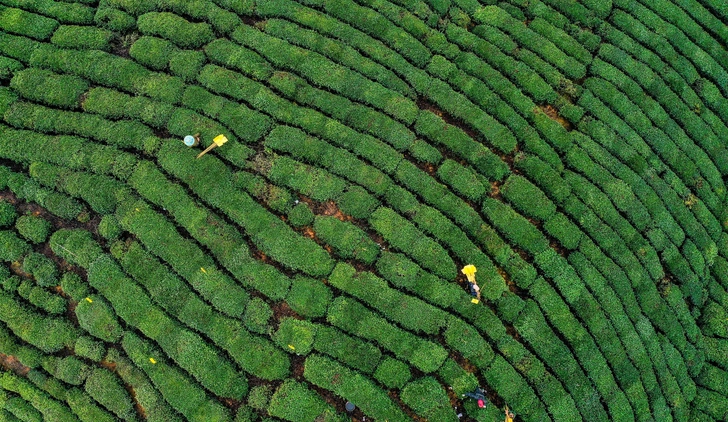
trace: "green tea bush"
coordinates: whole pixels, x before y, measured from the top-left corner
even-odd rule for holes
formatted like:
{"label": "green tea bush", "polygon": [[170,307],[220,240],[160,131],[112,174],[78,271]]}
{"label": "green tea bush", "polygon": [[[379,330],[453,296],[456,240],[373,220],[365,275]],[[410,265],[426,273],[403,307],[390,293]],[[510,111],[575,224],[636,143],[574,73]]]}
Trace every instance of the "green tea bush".
{"label": "green tea bush", "polygon": [[11,372],[3,372],[0,378],[0,386],[4,390],[16,393],[43,414],[43,420],[52,420],[56,421],[69,422],[78,420],[68,407],[53,398],[46,392],[32,384],[29,380],[24,377],[16,375]]}
{"label": "green tea bush", "polygon": [[118,239],[122,235],[123,231],[116,217],[112,214],[107,214],[101,217],[98,227],[98,231],[101,236],[109,241],[113,241]]}
{"label": "green tea bush", "polygon": [[113,33],[109,30],[93,27],[84,26],[61,25],[54,33],[50,40],[52,44],[62,48],[85,49],[93,49],[107,51],[111,49],[110,42],[113,37]]}
{"label": "green tea bush", "polygon": [[104,368],[96,367],[87,377],[84,387],[86,392],[95,400],[117,416],[123,419],[132,418],[135,412],[132,401],[128,393],[122,385],[118,377],[112,372]]}
{"label": "green tea bush", "polygon": [[252,298],[247,304],[243,316],[243,320],[245,325],[250,331],[262,334],[266,334],[270,332],[271,329],[270,320],[273,315],[273,312],[268,304],[260,298]]}
{"label": "green tea bush", "polygon": [[81,385],[85,380],[91,371],[91,368],[81,360],[74,356],[67,356],[62,358],[58,358],[50,356],[43,363],[44,369],[50,374],[72,385]]}
{"label": "green tea bush", "polygon": [[400,396],[403,402],[415,411],[419,415],[431,420],[453,420],[453,412],[447,392],[439,382],[431,376],[427,376],[413,381],[409,383],[403,388]]}
{"label": "green tea bush", "polygon": [[16,72],[11,82],[10,86],[24,97],[29,99],[53,106],[72,109],[79,107],[79,101],[81,94],[87,91],[89,87],[86,81],[78,77],[70,75],[60,75],[50,71],[35,68],[32,68]]}
{"label": "green tea bush", "polygon": [[17,214],[13,205],[5,200],[0,200],[0,228],[5,228],[10,227],[14,224],[16,220]]}
{"label": "green tea bush", "polygon": [[[23,68],[22,64],[16,60],[4,56],[0,56],[0,80],[10,80],[15,73]],[[6,87],[0,93],[3,93],[0,96],[0,111],[4,111],[7,106],[5,105],[12,102],[15,100],[15,96]]]}
{"label": "green tea bush", "polygon": [[298,355],[306,355],[312,350],[316,334],[317,326],[309,321],[299,320],[292,318],[285,318],[280,321],[278,329],[273,335],[273,340],[283,349],[290,353],[294,353]]}
{"label": "green tea bush", "polygon": [[408,419],[399,407],[392,402],[387,393],[366,377],[345,367],[326,357],[318,355],[310,355],[305,362],[304,377],[310,382],[322,388],[329,390],[360,407],[362,411],[374,418],[397,421]]}
{"label": "green tea bush", "polygon": [[366,191],[363,187],[355,185],[349,185],[347,188],[336,200],[337,205],[343,213],[354,218],[363,219],[369,218],[376,208],[380,205],[380,201]]}
{"label": "green tea bush", "polygon": [[190,83],[194,81],[205,63],[206,59],[203,52],[195,50],[178,50],[169,55],[169,67],[170,73],[183,79],[185,82]]}
{"label": "green tea bush", "polygon": [[305,202],[301,202],[290,208],[288,215],[288,222],[294,227],[299,227],[307,226],[312,224],[314,220],[314,215],[309,206]]}
{"label": "green tea bush", "polygon": [[204,53],[213,62],[240,71],[256,80],[264,81],[269,79],[273,72],[273,69],[269,62],[256,53],[229,40],[220,37],[204,46]]}
{"label": "green tea bush", "polygon": [[267,407],[272,395],[271,386],[266,384],[267,385],[261,385],[251,388],[248,394],[247,399],[247,404],[252,408],[258,410],[265,410]]}
{"label": "green tea bush", "polygon": [[32,2],[28,2],[21,0],[5,0],[3,3],[9,6],[16,7],[21,7],[25,9],[57,20],[62,23],[75,24],[90,24],[92,20],[94,9],[88,5],[78,3],[92,3],[87,0],[75,3],[67,4],[66,3],[52,0],[36,0]]}
{"label": "green tea bush", "polygon": [[0,318],[15,335],[46,353],[53,353],[65,347],[71,347],[78,334],[77,329],[66,319],[47,317],[26,308],[19,304],[15,299],[4,292],[0,292]]}
{"label": "green tea bush", "polygon": [[368,374],[372,373],[375,369],[380,360],[382,353],[376,346],[357,337],[350,336],[333,327],[322,325],[318,325],[316,332],[316,336],[314,340],[314,349],[336,359],[341,362],[353,368]]}
{"label": "green tea bush", "polygon": [[[153,346],[147,341],[130,332],[125,332],[122,342],[122,347],[131,360],[149,376],[155,389],[159,391],[169,405],[189,420],[200,421],[220,422],[229,421],[231,418],[228,410],[216,400],[208,396],[201,386],[175,365],[169,363],[163,352]],[[156,360],[155,364],[151,363],[150,356]]]}
{"label": "green tea bush", "polygon": [[455,161],[447,159],[440,165],[437,171],[437,176],[445,183],[453,188],[457,192],[470,200],[478,202],[482,197],[490,191],[490,187],[487,181],[470,168],[461,165]]}
{"label": "green tea bush", "polygon": [[307,318],[317,318],[325,316],[328,306],[332,299],[332,292],[325,284],[317,280],[305,277],[297,276],[292,281],[291,287],[286,298],[286,303],[297,313]]}
{"label": "green tea bush", "polygon": [[53,294],[43,287],[35,285],[29,280],[24,280],[21,286],[27,282],[29,285],[27,292],[23,292],[19,289],[18,293],[34,305],[50,314],[57,315],[65,313],[67,310],[67,302],[63,297]]}
{"label": "green tea bush", "polygon": [[78,388],[72,388],[67,391],[66,396],[66,401],[73,412],[81,421],[85,422],[89,421],[110,422],[117,420],[115,416],[106,410],[91,398],[85,391]]}
{"label": "green tea bush", "polygon": [[426,236],[411,223],[387,207],[380,207],[369,217],[369,223],[392,247],[396,248],[411,257],[423,267],[446,279],[454,279],[456,275],[455,265],[444,249],[437,242]]}
{"label": "green tea bush", "polygon": [[10,7],[2,7],[0,10],[0,28],[4,31],[32,38],[38,40],[47,40],[58,26],[58,21],[23,10]]}
{"label": "green tea bush", "polygon": [[72,272],[65,272],[60,281],[61,289],[75,301],[79,302],[85,298],[89,293],[88,285],[80,276]]}
{"label": "green tea bush", "polygon": [[31,403],[18,396],[8,398],[4,402],[4,410],[14,416],[7,416],[8,419],[12,418],[16,420],[29,421],[42,421],[43,417],[40,411],[35,408]]}
{"label": "green tea bush", "polygon": [[215,38],[209,23],[191,23],[185,19],[175,14],[167,12],[150,12],[142,15],[137,18],[137,27],[143,34],[159,36],[173,42],[181,48],[200,48],[206,43]]}
{"label": "green tea bush", "polygon": [[443,157],[439,150],[426,141],[421,139],[417,139],[409,146],[408,152],[417,160],[421,162],[430,164],[437,165],[443,160]]}
{"label": "green tea bush", "polygon": [[16,230],[26,239],[35,244],[45,242],[49,235],[49,232],[51,228],[51,223],[47,220],[41,217],[30,215],[23,215],[18,218],[15,223]]}
{"label": "green tea bush", "polygon": [[458,351],[465,358],[478,367],[484,368],[491,363],[494,357],[493,350],[478,332],[476,328],[460,319],[456,318],[450,318],[447,322],[447,327],[443,334],[446,342],[452,348]]}
{"label": "green tea bush", "polygon": [[23,270],[28,273],[32,274],[36,281],[41,286],[54,286],[58,284],[58,273],[56,265],[51,259],[42,254],[35,252],[31,252],[23,259]]}
{"label": "green tea bush", "polygon": [[379,246],[363,231],[353,224],[343,221],[331,216],[317,216],[314,222],[314,230],[318,238],[329,244],[339,256],[344,259],[356,259],[370,265],[375,261],[379,253]]}
{"label": "green tea bush", "polygon": [[94,362],[98,362],[102,360],[106,354],[106,348],[102,342],[94,339],[91,337],[83,335],[77,338],[74,347],[74,351],[75,355],[81,357],[89,359]]}
{"label": "green tea bush", "polygon": [[136,21],[134,17],[121,10],[108,7],[98,7],[93,18],[95,23],[99,26],[111,31],[124,34],[136,26]]}
{"label": "green tea bush", "polygon": [[375,379],[390,389],[400,389],[411,379],[411,373],[408,365],[396,359],[388,357],[382,359],[373,375]]}
{"label": "green tea bush", "polygon": [[91,335],[107,342],[113,343],[118,341],[121,337],[122,333],[122,329],[117,320],[115,312],[107,302],[101,297],[95,295],[91,295],[79,302],[75,309],[75,314],[78,319],[79,325]]}
{"label": "green tea bush", "polygon": [[335,409],[325,402],[316,392],[309,389],[305,384],[292,379],[288,379],[278,388],[271,398],[267,410],[269,415],[293,422],[306,420],[328,422],[341,422],[345,420],[344,416],[337,415]]}
{"label": "green tea bush", "polygon": [[519,175],[511,175],[500,188],[501,192],[508,202],[516,209],[525,216],[542,221],[546,221],[550,219],[556,211],[556,207],[546,195],[532,183],[527,179]]}
{"label": "green tea bush", "polygon": [[177,49],[173,43],[165,39],[148,36],[142,36],[133,43],[129,50],[129,55],[136,61],[154,70],[164,70],[168,67],[170,57]]}

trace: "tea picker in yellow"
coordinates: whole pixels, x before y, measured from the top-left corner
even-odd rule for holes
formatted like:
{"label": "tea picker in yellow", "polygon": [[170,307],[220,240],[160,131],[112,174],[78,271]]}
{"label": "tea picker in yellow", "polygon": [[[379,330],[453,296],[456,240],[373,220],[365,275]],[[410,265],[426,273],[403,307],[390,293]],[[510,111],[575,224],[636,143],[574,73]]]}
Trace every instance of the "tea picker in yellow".
{"label": "tea picker in yellow", "polygon": [[460,271],[467,276],[470,293],[475,299],[472,300],[473,303],[479,303],[481,297],[480,292],[480,288],[477,284],[475,277],[475,273],[478,271],[474,265],[467,265]]}
{"label": "tea picker in yellow", "polygon": [[198,154],[196,158],[198,159],[204,155],[208,152],[217,147],[221,146],[227,142],[228,140],[224,135],[220,134],[213,139],[213,143],[204,150],[199,154]]}

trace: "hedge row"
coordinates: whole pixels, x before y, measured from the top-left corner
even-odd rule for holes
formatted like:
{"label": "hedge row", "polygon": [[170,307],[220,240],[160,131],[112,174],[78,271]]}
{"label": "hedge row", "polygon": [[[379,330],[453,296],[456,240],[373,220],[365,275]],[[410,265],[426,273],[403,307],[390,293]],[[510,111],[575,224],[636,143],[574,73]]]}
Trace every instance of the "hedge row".
{"label": "hedge row", "polygon": [[84,387],[87,393],[95,400],[117,416],[123,419],[128,419],[133,418],[136,413],[129,393],[121,383],[117,375],[105,368],[94,368],[86,380]]}
{"label": "hedge row", "polygon": [[47,47],[35,50],[31,58],[31,66],[45,68],[58,72],[66,73],[78,76],[103,86],[118,88],[136,95],[145,95],[157,100],[174,104],[178,103],[181,99],[184,86],[182,79],[165,74],[152,72],[135,62],[115,55],[97,50],[75,50],[55,49]]}
{"label": "hedge row", "polygon": [[124,384],[133,388],[135,396],[134,397],[135,402],[144,409],[148,421],[181,421],[182,417],[165,401],[160,390],[156,388],[150,379],[140,367],[135,365],[129,357],[130,353],[125,353],[123,341],[120,349],[110,348],[104,359],[115,364],[115,372],[122,380]]}
{"label": "hedge row", "polygon": [[386,173],[392,173],[403,156],[391,147],[369,135],[359,133],[337,121],[309,108],[300,107],[295,104],[276,95],[268,88],[261,84],[234,72],[212,65],[207,65],[203,70],[198,79],[201,84],[215,93],[226,95],[240,101],[249,101],[253,107],[267,113],[286,124],[298,126],[313,134],[342,147],[351,149],[353,153],[366,159]]}
{"label": "hedge row", "polygon": [[[51,246],[56,253],[69,261],[87,268],[89,284],[100,292],[110,302],[118,316],[131,326],[137,327],[146,335],[158,342],[168,355],[214,393],[224,397],[243,397],[247,388],[244,377],[238,373],[230,362],[219,356],[217,349],[208,344],[198,335],[182,327],[152,302],[146,292],[130,278],[126,277],[114,260],[104,253],[92,250],[97,248],[89,233],[84,231],[73,231],[64,229],[56,232],[51,239]],[[137,309],[146,309],[145,314],[138,314]]]}
{"label": "hedge row", "polygon": [[522,25],[514,18],[501,8],[497,6],[487,6],[480,9],[473,15],[474,19],[478,22],[496,27],[506,32],[513,37],[515,41],[522,45],[528,46],[541,57],[561,70],[568,79],[578,79],[582,77],[586,74],[586,69],[585,65],[579,62],[562,51],[550,41],[527,27]]}
{"label": "hedge row", "polygon": [[31,2],[20,0],[3,0],[3,4],[8,6],[20,8],[52,18],[62,23],[71,24],[87,25],[93,23],[94,7],[90,6],[91,2],[87,0],[68,4],[67,2],[50,0],[35,0]]}
{"label": "hedge row", "polygon": [[63,165],[75,170],[89,170],[94,173],[105,174],[110,174],[125,181],[137,161],[135,156],[112,147],[87,142],[82,138],[67,136],[55,136],[45,135],[30,131],[13,129],[0,125],[1,140],[0,145],[1,156],[15,161],[27,163],[37,161]]}
{"label": "hedge row", "polygon": [[411,87],[393,72],[378,62],[363,55],[354,48],[342,41],[324,36],[317,31],[309,30],[283,19],[268,19],[262,29],[267,33],[278,38],[284,39],[291,43],[316,52],[341,65],[349,68],[378,83],[407,97],[412,97],[413,91]]}
{"label": "hedge row", "polygon": [[4,31],[39,40],[47,40],[52,34],[58,26],[58,21],[23,10],[11,7],[0,6],[0,28]]}
{"label": "hedge row", "polygon": [[408,419],[399,407],[388,397],[387,393],[366,377],[341,365],[326,357],[313,354],[305,360],[304,376],[308,381],[317,386],[329,390],[355,404],[367,415],[377,419],[384,419],[392,421],[404,421]]}
{"label": "hedge row", "polygon": [[271,398],[267,410],[268,414],[275,417],[290,421],[314,420],[324,422],[337,422],[345,420],[344,416],[337,414],[335,409],[325,402],[316,392],[311,390],[304,384],[292,379],[288,379],[278,388]]}
{"label": "hedge row", "polygon": [[91,174],[83,172],[75,172],[67,168],[39,162],[35,162],[30,165],[29,170],[31,177],[49,188],[55,188],[70,195],[71,197],[80,198],[87,202],[92,210],[100,214],[108,214],[113,213],[120,199],[129,194],[129,189],[122,183],[108,176]]}
{"label": "hedge row", "polygon": [[36,68],[29,68],[15,73],[10,83],[11,88],[17,92],[22,96],[33,101],[37,101],[52,106],[71,109],[78,108],[81,95],[88,90],[88,84],[81,78],[71,75],[60,75],[50,71]]}
{"label": "hedge row", "polygon": [[152,209],[145,202],[132,200],[121,204],[117,209],[116,215],[120,224],[123,228],[136,236],[149,250],[166,262],[179,274],[204,298],[210,301],[216,309],[228,315],[236,317],[242,315],[242,307],[249,299],[248,293],[234,280],[221,271],[217,266],[214,260],[190,239],[185,238],[167,218]]}
{"label": "hedge row", "polygon": [[[288,372],[288,359],[268,341],[248,333],[243,324],[248,325],[248,312],[244,316],[244,322],[230,318],[219,313],[197,296],[190,288],[137,243],[131,243],[125,251],[115,248],[114,252],[123,268],[137,281],[146,288],[152,298],[166,311],[188,326],[206,335],[217,345],[228,352],[233,359],[246,371],[264,379],[279,379]],[[245,307],[241,302],[240,307]],[[248,302],[248,307],[252,302]]]}
{"label": "hedge row", "polygon": [[[0,345],[5,354],[16,357],[20,363],[30,368],[36,368],[40,367],[46,354],[13,334],[7,326],[0,327]],[[6,278],[3,283],[3,287],[5,290],[5,285],[10,279]]]}
{"label": "hedge row", "polygon": [[[329,10],[323,12],[303,6],[289,0],[280,1],[257,4],[255,13],[263,17],[281,17],[298,23],[303,26],[311,28],[321,34],[332,38],[344,40],[347,44],[388,68],[400,76],[418,92],[422,93],[430,81],[425,72],[409,63],[403,56],[389,48],[381,41],[350,25],[342,25],[336,14],[332,16]],[[385,37],[386,42],[393,38]]]}
{"label": "hedge row", "polygon": [[129,50],[129,55],[136,61],[152,69],[161,71],[169,69],[172,74],[182,78],[186,82],[191,82],[195,79],[205,62],[205,55],[200,51],[179,49],[167,40],[150,36],[142,36],[134,42]]}
{"label": "hedge row", "polygon": [[183,97],[183,102],[185,106],[218,121],[230,129],[241,139],[249,143],[253,143],[259,140],[265,133],[269,131],[272,125],[271,119],[264,115],[256,111],[251,110],[247,107],[215,95],[198,86],[189,86],[185,91]]}
{"label": "hedge row", "polygon": [[204,160],[195,160],[182,144],[166,143],[158,156],[161,166],[176,177],[187,182],[192,190],[204,200],[219,209],[234,221],[242,226],[255,245],[269,256],[287,267],[298,270],[315,277],[328,275],[333,267],[333,262],[327,252],[311,240],[295,233],[282,221],[267,211],[246,194],[226,184],[218,184],[219,180],[229,179],[229,170],[218,160],[213,157],[208,157]]}
{"label": "hedge row", "polygon": [[[270,183],[263,177],[258,174],[246,171],[239,171],[232,174],[233,186],[243,190],[274,211],[281,214],[288,214],[289,219],[289,223],[295,227],[310,225],[313,220],[313,214],[305,203],[301,203],[300,207],[295,206],[296,196],[289,189]],[[295,207],[299,210],[305,207],[308,212],[305,216],[302,212],[299,216],[301,219],[300,225],[295,218],[291,216]]]}
{"label": "hedge row", "polygon": [[48,394],[35,386],[27,379],[9,372],[3,371],[0,375],[0,387],[4,390],[10,391],[17,394],[29,403],[36,409],[42,413],[45,420],[52,420],[62,422],[72,422],[78,420],[67,406],[54,399]]}
{"label": "hedge row", "polygon": [[[142,197],[169,212],[181,226],[199,242],[210,250],[221,264],[246,286],[254,288],[274,300],[283,299],[290,283],[288,279],[273,267],[259,263],[253,259],[245,241],[236,228],[230,225],[208,210],[196,204],[183,188],[169,180],[151,163],[144,161],[139,164],[129,181],[130,185],[135,188]],[[225,289],[227,295],[232,295],[237,305],[244,305],[247,301],[247,294],[238,287],[231,284]],[[233,303],[229,303],[228,313],[237,307]],[[217,229],[211,232],[208,227],[213,224]],[[240,311],[234,311],[233,316],[238,316]]]}
{"label": "hedge row", "polygon": [[269,36],[252,27],[246,26],[239,26],[232,34],[233,40],[260,53],[274,64],[301,73],[304,77],[317,84],[328,88],[353,100],[364,103],[381,110],[408,125],[414,122],[418,109],[413,101],[377,83],[373,82],[349,69],[334,63],[317,53],[294,46],[283,40]]}
{"label": "hedge row", "polygon": [[[141,123],[128,120],[110,121],[88,113],[58,110],[27,102],[18,102],[13,104],[4,116],[5,122],[13,126],[49,134],[65,134],[84,137],[102,141],[109,144],[124,148],[133,148],[143,151],[156,150],[159,139],[155,137],[150,129]],[[118,136],[121,132],[125,136]]]}
{"label": "hedge row", "polygon": [[[228,0],[214,0],[216,1],[198,0],[193,2],[181,0],[160,0],[150,3],[140,0],[107,0],[106,4],[111,7],[119,8],[135,16],[141,15],[148,12],[154,12],[158,10],[171,10],[180,15],[186,15],[191,17],[196,20],[207,21],[218,31],[225,33],[229,32],[242,23],[238,14],[243,15],[248,15],[252,13],[252,3],[245,2],[240,4],[236,4]],[[224,9],[233,9],[234,13]]]}
{"label": "hedge row", "polygon": [[50,314],[55,315],[59,315],[67,312],[68,304],[64,298],[56,294],[51,293],[49,290],[35,284],[29,280],[23,280],[17,288],[17,293],[33,305]]}
{"label": "hedge row", "polygon": [[370,374],[379,369],[382,355],[381,351],[376,346],[357,337],[353,337],[346,334],[333,327],[318,324],[313,346],[316,351],[326,354],[349,366],[366,374]]}
{"label": "hedge row", "polygon": [[438,345],[394,326],[353,299],[346,298],[342,296],[334,300],[330,306],[327,316],[327,322],[346,331],[363,338],[376,341],[382,347],[393,352],[399,358],[409,362],[417,368],[427,373],[435,371],[446,357],[446,350]]}
{"label": "hedge row", "polygon": [[410,382],[403,388],[400,396],[403,402],[416,412],[415,413],[429,420],[448,421],[454,422],[459,420],[455,413],[451,407],[449,398],[447,392],[441,384],[431,376],[426,376]]}
{"label": "hedge row", "polygon": [[23,306],[13,297],[4,292],[0,291],[0,318],[15,335],[47,353],[57,352],[65,347],[72,347],[74,341],[78,334],[76,328],[65,319],[44,316],[37,312]]}
{"label": "hedge row", "polygon": [[72,388],[67,390],[66,397],[66,402],[75,415],[83,422],[97,421],[102,422],[112,422],[116,420],[115,416],[97,403],[88,393],[78,388]]}
{"label": "hedge row", "polygon": [[437,308],[411,296],[402,293],[396,289],[390,288],[386,282],[369,272],[363,272],[357,273],[353,266],[343,263],[339,263],[329,277],[329,284],[355,297],[381,312],[386,318],[409,330],[430,335],[438,334],[445,323],[445,313]]}
{"label": "hedge row", "polygon": [[346,178],[354,183],[362,186],[370,191],[375,195],[382,195],[391,184],[391,179],[384,173],[360,160],[346,150],[337,147],[317,138],[308,136],[301,130],[285,126],[277,126],[266,136],[265,145],[274,150],[291,154],[298,159],[324,167],[335,174]]}
{"label": "hedge row", "polygon": [[162,102],[153,100],[143,96],[131,96],[111,89],[99,87],[94,87],[88,91],[82,105],[83,110],[88,113],[96,113],[110,119],[118,119],[125,118],[138,120],[145,124],[158,128],[165,128],[175,109],[172,105]]}
{"label": "hedge row", "polygon": [[401,151],[411,146],[415,136],[406,126],[385,115],[366,106],[353,102],[348,99],[312,86],[302,78],[287,72],[275,72],[268,82],[287,97],[299,104],[309,106],[319,110],[337,120],[357,130],[383,140],[391,145],[396,149]]}
{"label": "hedge row", "polygon": [[22,174],[12,172],[6,167],[0,167],[0,186],[7,186],[18,198],[23,199],[29,202],[35,202],[52,214],[65,219],[72,220],[79,216],[83,209],[82,205],[75,200],[64,194],[48,189],[43,188],[35,181]]}
{"label": "hedge row", "polygon": [[317,237],[331,246],[340,258],[345,259],[356,259],[363,262],[368,265],[373,264],[379,253],[380,247],[361,229],[349,222],[341,221],[335,217],[331,216],[316,216],[313,227]]}
{"label": "hedge row", "polygon": [[459,46],[464,50],[473,52],[480,58],[498,70],[501,74],[508,75],[514,79],[514,83],[526,93],[531,96],[536,103],[552,103],[557,99],[557,94],[551,86],[525,64],[501,52],[498,47],[459,27],[449,24],[445,31],[449,40]]}
{"label": "hedge row", "polygon": [[433,143],[443,146],[472,165],[476,171],[490,179],[501,180],[509,171],[508,166],[494,153],[482,144],[473,139],[461,129],[447,123],[440,117],[429,111],[421,111],[413,127],[417,134],[429,139]]}
{"label": "hedge row", "polygon": [[[214,398],[208,397],[204,390],[188,375],[173,364],[168,363],[164,353],[154,347],[147,341],[131,332],[126,331],[121,344],[125,352],[137,367],[142,369],[152,381],[155,389],[159,391],[166,402],[187,420],[194,421],[227,421],[231,419],[229,411]],[[154,359],[157,363],[151,363],[150,358]]]}
{"label": "hedge row", "polygon": [[401,251],[412,258],[425,268],[446,279],[454,279],[456,275],[455,264],[444,249],[434,240],[426,236],[409,221],[405,219],[388,207],[380,207],[369,218],[369,224],[387,241],[389,245]]}
{"label": "hedge row", "polygon": [[113,38],[113,33],[108,30],[100,28],[84,26],[66,25],[61,25],[54,33],[50,40],[52,44],[61,48],[82,49],[110,51],[111,47],[110,43]]}
{"label": "hedge row", "polygon": [[150,12],[142,15],[137,18],[137,26],[140,32],[145,35],[159,36],[163,38],[168,39],[181,48],[187,48],[196,49],[215,38],[209,23],[191,23],[182,17],[170,12]]}
{"label": "hedge row", "polygon": [[239,71],[257,81],[267,81],[273,73],[273,68],[269,62],[257,53],[251,50],[224,38],[218,38],[203,47],[205,54],[210,61],[216,64]]}
{"label": "hedge row", "polygon": [[[725,174],[726,164],[722,154],[725,148],[718,140],[718,135],[721,131],[719,127],[701,119],[704,113],[713,115],[710,109],[701,111],[697,114],[695,107],[700,104],[700,99],[680,76],[675,73],[666,72],[665,68],[675,71],[666,66],[661,59],[613,27],[608,33],[613,43],[626,52],[637,54],[640,61],[647,61],[655,71],[640,66],[640,71],[633,70],[632,66],[638,61],[612,48],[603,45],[599,53],[601,58],[619,68],[631,77],[658,100],[669,115],[679,123],[692,140],[702,147],[711,158],[714,164]],[[627,19],[633,19],[621,11],[619,15]],[[722,130],[726,130],[723,124]]]}

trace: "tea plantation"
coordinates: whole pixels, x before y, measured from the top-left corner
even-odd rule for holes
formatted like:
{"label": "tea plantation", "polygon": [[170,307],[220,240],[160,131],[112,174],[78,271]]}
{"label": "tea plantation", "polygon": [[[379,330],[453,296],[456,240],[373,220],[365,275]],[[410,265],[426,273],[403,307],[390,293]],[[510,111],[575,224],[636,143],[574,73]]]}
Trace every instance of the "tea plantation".
{"label": "tea plantation", "polygon": [[[728,5],[715,0],[0,0],[0,421],[293,421],[504,421],[506,405],[519,421],[726,421],[728,413]],[[474,264],[482,300],[473,300],[462,267]],[[488,406],[462,395],[485,388]],[[229,141],[196,159],[222,133]],[[201,144],[190,148],[181,139],[197,133]]]}

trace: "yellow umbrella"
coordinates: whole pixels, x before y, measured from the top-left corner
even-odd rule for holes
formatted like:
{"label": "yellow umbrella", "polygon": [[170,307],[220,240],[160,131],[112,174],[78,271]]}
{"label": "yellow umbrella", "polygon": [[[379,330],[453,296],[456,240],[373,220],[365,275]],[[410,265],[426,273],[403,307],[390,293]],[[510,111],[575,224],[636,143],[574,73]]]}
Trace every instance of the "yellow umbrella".
{"label": "yellow umbrella", "polygon": [[205,154],[216,147],[221,146],[229,140],[223,135],[221,134],[219,135],[213,139],[213,143],[209,146],[196,157],[198,159]]}
{"label": "yellow umbrella", "polygon": [[475,266],[473,265],[466,265],[461,271],[463,272],[462,273],[466,275],[469,282],[475,283],[475,274],[477,270]]}

